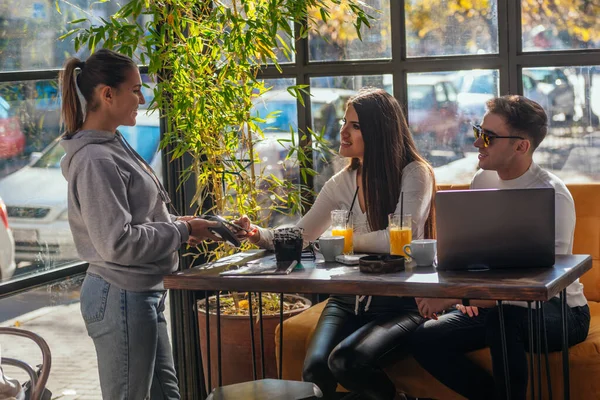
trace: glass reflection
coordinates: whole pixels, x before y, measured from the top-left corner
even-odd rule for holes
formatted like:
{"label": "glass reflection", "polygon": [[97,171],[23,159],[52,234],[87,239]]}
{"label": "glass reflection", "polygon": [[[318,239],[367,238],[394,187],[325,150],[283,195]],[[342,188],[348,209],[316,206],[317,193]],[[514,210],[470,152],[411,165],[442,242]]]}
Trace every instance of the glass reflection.
{"label": "glass reflection", "polygon": [[366,13],[374,17],[370,28],[363,26],[361,30],[362,41],[358,36],[347,8],[343,1],[339,5],[331,4],[331,14],[327,24],[323,23],[320,19],[320,9],[314,8],[309,11],[312,16],[320,22],[315,28],[317,33],[311,32],[309,36],[309,61],[330,61],[380,59],[391,59],[390,0],[367,0],[363,2],[367,5]]}
{"label": "glass reflection", "polygon": [[405,4],[407,53],[407,57],[445,56],[479,54],[489,54],[498,52],[498,5],[496,0],[484,1],[470,1],[466,2],[450,0],[407,0]]}
{"label": "glass reflection", "polygon": [[523,51],[528,52],[542,51],[569,50],[600,48],[600,3],[593,1],[578,0],[566,1],[548,0],[544,1],[534,0],[521,0],[522,41]]}
{"label": "glass reflection", "polygon": [[553,172],[567,183],[600,181],[600,137],[598,130],[600,123],[600,66],[583,66],[581,67],[562,67],[528,68],[522,70],[524,94],[539,103],[545,110],[549,119],[548,135],[534,154],[534,159],[540,166]]}

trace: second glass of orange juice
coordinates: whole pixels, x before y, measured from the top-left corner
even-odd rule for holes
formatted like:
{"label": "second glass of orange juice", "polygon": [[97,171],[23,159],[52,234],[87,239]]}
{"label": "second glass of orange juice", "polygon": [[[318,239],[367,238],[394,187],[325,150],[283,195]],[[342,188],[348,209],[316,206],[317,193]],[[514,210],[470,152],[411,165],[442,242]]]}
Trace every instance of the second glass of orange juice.
{"label": "second glass of orange juice", "polygon": [[389,225],[390,247],[390,254],[407,257],[409,256],[403,250],[404,245],[412,243],[412,219],[410,214],[405,214],[402,216],[399,214],[389,214],[388,219]]}
{"label": "second glass of orange juice", "polygon": [[344,254],[353,254],[353,228],[352,213],[346,210],[331,210],[332,232],[332,236],[344,236]]}

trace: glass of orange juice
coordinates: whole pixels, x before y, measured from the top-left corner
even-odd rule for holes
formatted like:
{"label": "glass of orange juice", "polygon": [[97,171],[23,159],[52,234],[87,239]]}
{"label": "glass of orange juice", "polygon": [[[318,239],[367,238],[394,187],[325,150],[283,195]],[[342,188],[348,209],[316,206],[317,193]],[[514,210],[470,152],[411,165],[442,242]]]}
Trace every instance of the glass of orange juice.
{"label": "glass of orange juice", "polygon": [[412,243],[412,219],[410,214],[389,214],[388,219],[389,225],[390,247],[390,254],[407,257],[409,256],[403,250],[404,245]]}
{"label": "glass of orange juice", "polygon": [[353,254],[353,225],[352,212],[345,210],[331,210],[332,232],[332,236],[344,236],[344,254]]}

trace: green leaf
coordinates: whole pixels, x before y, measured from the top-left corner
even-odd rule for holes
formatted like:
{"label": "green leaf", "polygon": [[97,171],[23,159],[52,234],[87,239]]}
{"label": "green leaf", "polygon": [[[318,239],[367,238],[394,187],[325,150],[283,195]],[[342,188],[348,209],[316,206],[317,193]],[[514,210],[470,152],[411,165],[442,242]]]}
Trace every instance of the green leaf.
{"label": "green leaf", "polygon": [[69,31],[65,34],[59,37],[58,39],[62,41],[63,40],[76,33],[80,31],[80,28],[76,28]]}
{"label": "green leaf", "polygon": [[87,18],[79,18],[81,19],[76,19],[68,22],[68,24],[77,24],[85,21],[89,21],[88,20]]}

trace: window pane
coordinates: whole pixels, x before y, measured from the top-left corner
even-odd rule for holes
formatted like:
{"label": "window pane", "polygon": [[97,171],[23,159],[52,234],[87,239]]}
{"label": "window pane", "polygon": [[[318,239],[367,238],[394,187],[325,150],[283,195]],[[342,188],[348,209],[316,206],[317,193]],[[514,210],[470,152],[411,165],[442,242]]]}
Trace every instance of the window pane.
{"label": "window pane", "polygon": [[[12,276],[38,272],[42,269],[52,268],[77,258],[67,216],[67,184],[60,170],[60,160],[65,153],[58,142],[61,131],[59,120],[60,99],[58,94],[56,81],[48,80],[0,83],[0,129],[5,132],[0,138],[0,196],[5,203],[8,219],[0,218],[0,250],[4,247],[7,251],[0,251],[0,273],[3,279],[8,279]],[[162,180],[161,156],[157,153],[160,137],[158,113],[145,112],[152,97],[152,84],[145,74],[141,79],[151,87],[142,89],[148,101],[141,105],[136,127],[120,127],[121,132],[130,143],[151,165]]]}
{"label": "window pane", "polygon": [[112,1],[104,2],[93,0],[80,0],[75,2],[62,0],[56,2],[60,8],[61,14],[56,10],[55,1],[8,1],[4,0],[0,5],[0,71],[21,70],[33,70],[55,68],[62,66],[66,58],[71,55],[85,58],[90,53],[83,49],[75,54],[72,36],[63,41],[57,39],[74,27],[67,22],[82,18],[88,18],[96,25],[102,25],[101,18],[107,19],[119,9],[119,3]]}
{"label": "window pane", "polygon": [[534,153],[534,160],[543,167],[550,170],[567,182],[581,182],[600,181],[600,136],[598,132],[600,112],[600,66],[589,66],[585,67],[558,67],[522,69],[524,95],[537,102],[545,109],[549,119],[549,127],[547,136]]}
{"label": "window pane", "polygon": [[[362,41],[358,38],[351,15],[343,1],[340,6],[331,5],[332,12],[327,24],[320,22],[316,28],[318,35],[312,32],[309,36],[309,61],[331,61],[377,59],[391,59],[390,0],[366,0],[365,3],[373,8],[365,11],[375,18],[371,23],[371,29],[363,25],[361,31]],[[310,9],[311,15],[320,20],[320,9]]]}
{"label": "window pane", "polygon": [[535,0],[522,0],[521,4],[522,10],[522,44],[524,52],[532,51],[571,50],[594,48],[600,48],[600,3],[596,1],[575,0],[567,1],[547,0],[543,1]]}
{"label": "window pane", "polygon": [[[288,34],[283,31],[278,32],[279,37],[278,47],[274,49],[276,54],[277,60],[280,64],[289,63],[295,63],[295,44],[292,38]],[[289,50],[289,54],[286,55],[286,53],[284,50],[284,46],[279,42],[283,42]]]}
{"label": "window pane", "polygon": [[[292,129],[297,138],[298,125],[297,114],[297,100],[287,91],[287,87],[295,85],[295,79],[267,79],[264,85],[272,89],[255,100],[252,115],[266,120],[259,125],[263,131],[264,137],[255,136],[254,150],[258,155],[259,162],[254,164],[254,172],[256,176],[262,175],[264,179],[259,179],[257,183],[263,190],[260,191],[258,200],[261,205],[261,214],[259,218],[263,221],[263,225],[275,226],[296,221],[299,215],[285,215],[291,211],[286,204],[281,203],[274,194],[269,192],[275,190],[278,195],[285,200],[291,192],[297,191],[297,186],[286,189],[281,188],[273,189],[270,175],[281,181],[296,184],[300,182],[299,169],[297,163],[297,158],[293,156],[286,160],[287,155],[291,145]],[[269,207],[276,206],[282,213],[269,213]],[[249,158],[247,151],[242,151],[241,158]],[[296,138],[294,143],[299,143]]]}
{"label": "window pane", "polygon": [[392,75],[374,75],[370,76],[345,76],[310,78],[311,92],[311,104],[312,126],[314,131],[319,134],[328,142],[328,146],[335,154],[330,154],[317,151],[313,152],[314,169],[319,173],[314,178],[315,189],[319,191],[327,180],[342,169],[347,164],[347,160],[337,155],[340,143],[340,122],[345,112],[346,101],[361,88],[367,86],[383,88],[390,93],[393,93]]}
{"label": "window pane", "polygon": [[443,56],[498,53],[498,31],[497,0],[471,2],[460,2],[453,0],[406,0],[405,7],[406,14],[407,52],[407,57]]}
{"label": "window pane", "polygon": [[419,151],[433,165],[436,175],[436,179],[439,184],[458,183],[469,183],[477,169],[477,149],[472,145],[474,140],[471,133],[470,124],[480,122],[485,112],[485,102],[498,94],[499,70],[472,70],[451,72],[408,74],[408,122]]}

